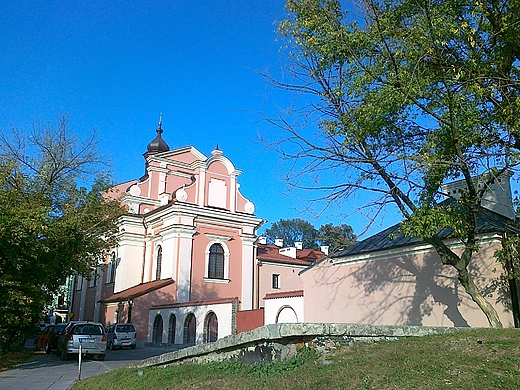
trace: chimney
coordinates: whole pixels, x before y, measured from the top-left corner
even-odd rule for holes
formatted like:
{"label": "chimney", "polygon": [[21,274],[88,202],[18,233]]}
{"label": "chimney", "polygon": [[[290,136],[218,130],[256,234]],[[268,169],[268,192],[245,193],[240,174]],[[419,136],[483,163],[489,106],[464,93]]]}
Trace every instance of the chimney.
{"label": "chimney", "polygon": [[279,238],[278,238],[276,239],[275,240],[275,245],[279,247],[283,247],[283,239]]}
{"label": "chimney", "polygon": [[286,248],[280,248],[279,250],[279,254],[290,257],[295,259],[297,258],[296,249],[295,247],[288,247]]}
{"label": "chimney", "polygon": [[259,236],[257,240],[257,243],[260,244],[266,245],[267,244],[267,240],[266,236]]}
{"label": "chimney", "polygon": [[[510,180],[513,174],[509,171],[506,171],[494,178],[482,198],[481,206],[502,215],[510,219],[515,219],[515,214],[512,199]],[[459,180],[451,183],[444,184],[441,188],[445,195],[445,196],[459,199],[462,193],[467,188],[465,180]],[[478,189],[481,189],[485,180],[490,178],[485,175],[481,175],[473,178],[473,180]]]}
{"label": "chimney", "polygon": [[297,250],[302,250],[303,247],[303,243],[301,242],[295,242],[294,244]]}
{"label": "chimney", "polygon": [[323,252],[327,257],[329,253],[329,246],[321,246],[320,248],[321,252]]}

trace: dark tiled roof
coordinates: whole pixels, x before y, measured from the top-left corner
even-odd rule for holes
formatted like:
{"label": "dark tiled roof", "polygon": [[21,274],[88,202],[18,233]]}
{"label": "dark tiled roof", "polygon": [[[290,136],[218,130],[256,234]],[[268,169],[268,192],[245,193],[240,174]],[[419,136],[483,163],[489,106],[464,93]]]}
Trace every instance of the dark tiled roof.
{"label": "dark tiled roof", "polygon": [[[343,250],[334,253],[331,257],[336,258],[359,254],[410,246],[425,242],[418,237],[406,237],[399,232],[400,222],[382,231]],[[506,217],[484,208],[481,208],[478,216],[477,225],[477,234],[487,233],[511,231],[518,234],[520,230],[511,226],[512,221]],[[452,228],[444,228],[438,234],[441,239],[449,239],[453,230]]]}
{"label": "dark tiled roof", "polygon": [[101,303],[117,302],[122,301],[126,301],[146,294],[153,291],[169,285],[174,283],[173,279],[167,279],[163,280],[158,280],[137,285],[122,291],[114,294],[104,299],[100,300]]}

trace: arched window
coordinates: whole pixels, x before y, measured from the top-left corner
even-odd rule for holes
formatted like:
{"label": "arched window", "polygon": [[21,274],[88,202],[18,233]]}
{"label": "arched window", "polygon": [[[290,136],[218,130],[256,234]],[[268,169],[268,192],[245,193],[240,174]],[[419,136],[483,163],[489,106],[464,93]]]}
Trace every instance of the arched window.
{"label": "arched window", "polygon": [[186,318],[184,325],[183,343],[185,344],[189,344],[194,345],[196,341],[196,319],[194,315],[195,314],[190,313]]}
{"label": "arched window", "polygon": [[117,261],[116,254],[114,251],[112,254],[110,272],[110,281],[112,284],[115,280],[116,269]]}
{"label": "arched window", "polygon": [[161,315],[157,314],[154,320],[153,331],[152,337],[152,341],[154,345],[161,345],[162,343],[163,327],[163,320]]}
{"label": "arched window", "polygon": [[175,344],[175,340],[176,320],[176,316],[173,314],[171,314],[169,318],[169,326],[168,331],[169,329],[168,336],[168,342],[171,346],[171,344]]}
{"label": "arched window", "polygon": [[155,280],[159,280],[161,279],[161,275],[162,257],[162,247],[160,246],[158,246],[156,258],[156,271]]}
{"label": "arched window", "polygon": [[213,312],[209,312],[206,317],[204,323],[204,342],[206,343],[211,342],[215,342],[218,338],[218,320],[216,314]]}
{"label": "arched window", "polygon": [[224,279],[224,250],[221,244],[213,244],[210,248],[209,254],[208,269],[208,278],[215,279]]}
{"label": "arched window", "polygon": [[116,265],[116,252],[111,252],[109,260],[107,266],[106,279],[106,283],[109,284],[109,283],[113,283],[115,279]]}

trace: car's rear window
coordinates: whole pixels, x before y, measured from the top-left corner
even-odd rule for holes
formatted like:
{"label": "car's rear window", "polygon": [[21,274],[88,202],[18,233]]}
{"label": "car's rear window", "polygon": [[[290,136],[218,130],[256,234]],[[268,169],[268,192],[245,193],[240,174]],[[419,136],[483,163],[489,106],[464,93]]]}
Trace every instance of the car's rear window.
{"label": "car's rear window", "polygon": [[87,324],[85,325],[79,325],[74,328],[73,333],[73,334],[86,335],[102,335],[103,333],[103,328],[100,326]]}
{"label": "car's rear window", "polygon": [[135,329],[133,325],[129,324],[124,324],[126,325],[118,325],[117,328],[116,332],[135,332]]}
{"label": "car's rear window", "polygon": [[55,332],[60,332],[64,330],[66,326],[66,323],[62,324],[60,324],[56,325],[55,330]]}

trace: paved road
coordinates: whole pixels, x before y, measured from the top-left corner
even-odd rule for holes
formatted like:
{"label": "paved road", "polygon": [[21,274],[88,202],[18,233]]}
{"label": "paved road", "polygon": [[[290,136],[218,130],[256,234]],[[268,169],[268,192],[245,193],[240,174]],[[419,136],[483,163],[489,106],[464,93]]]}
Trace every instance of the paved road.
{"label": "paved road", "polygon": [[[69,389],[78,378],[78,365],[77,360],[73,360],[63,361],[59,360],[55,354],[47,355],[43,351],[38,353],[27,362],[11,370],[0,372],[0,389],[5,390],[38,390],[42,389],[57,390],[64,390]],[[144,347],[133,350],[127,349],[111,351],[107,351],[105,361],[99,361],[92,358],[83,359],[81,376],[82,380],[95,375],[101,374],[146,358],[175,350],[179,348]]]}

